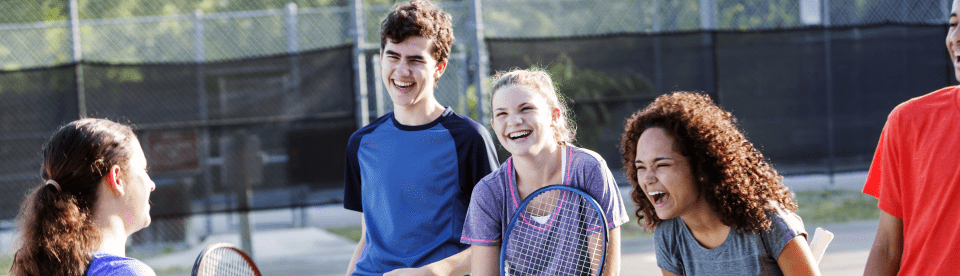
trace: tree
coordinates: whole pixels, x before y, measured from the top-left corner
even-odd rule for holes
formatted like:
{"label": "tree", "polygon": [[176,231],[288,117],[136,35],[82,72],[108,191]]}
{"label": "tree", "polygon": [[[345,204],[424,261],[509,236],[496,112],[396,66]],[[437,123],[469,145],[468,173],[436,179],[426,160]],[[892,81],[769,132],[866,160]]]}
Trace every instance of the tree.
{"label": "tree", "polygon": [[577,131],[575,144],[591,149],[598,149],[602,129],[611,124],[622,123],[611,116],[611,106],[623,98],[634,95],[652,95],[653,87],[647,79],[640,75],[621,71],[620,73],[610,74],[589,69],[578,68],[567,55],[561,54],[546,70],[551,76],[558,90],[563,96],[572,112]]}

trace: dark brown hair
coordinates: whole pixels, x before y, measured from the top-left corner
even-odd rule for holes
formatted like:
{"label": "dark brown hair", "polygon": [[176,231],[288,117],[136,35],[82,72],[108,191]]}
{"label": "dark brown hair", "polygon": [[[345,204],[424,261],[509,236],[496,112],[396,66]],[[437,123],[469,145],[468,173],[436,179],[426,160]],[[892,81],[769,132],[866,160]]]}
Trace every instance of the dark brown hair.
{"label": "dark brown hair", "polygon": [[392,43],[400,43],[412,36],[420,36],[433,39],[434,44],[431,53],[438,62],[444,62],[449,56],[454,38],[450,15],[438,9],[434,4],[424,0],[412,0],[406,4],[396,4],[381,25],[381,51],[385,46],[388,38]]}
{"label": "dark brown hair", "polygon": [[661,221],[657,216],[654,208],[639,186],[635,164],[637,142],[642,133],[648,128],[663,128],[674,140],[677,152],[688,158],[699,192],[713,209],[719,213],[721,222],[745,233],[752,233],[762,230],[769,230],[771,222],[766,213],[775,209],[769,202],[776,202],[785,210],[795,211],[797,207],[788,188],[781,185],[782,177],[768,163],[763,156],[746,138],[736,125],[736,118],[719,107],[706,95],[684,92],[675,92],[668,95],[663,95],[628,119],[621,140],[621,150],[624,168],[633,187],[631,197],[637,206],[636,215],[641,226],[652,229]]}
{"label": "dark brown hair", "polygon": [[136,136],[130,127],[104,119],[82,119],[70,123],[60,128],[43,148],[43,161],[41,176],[45,182],[54,181],[59,185],[43,184],[30,192],[22,205],[19,220],[21,248],[17,251],[10,273],[19,276],[50,275],[83,275],[94,251],[98,249],[101,237],[98,229],[93,223],[93,212],[102,179],[113,165],[119,165],[123,170],[132,153],[129,143],[136,143]]}

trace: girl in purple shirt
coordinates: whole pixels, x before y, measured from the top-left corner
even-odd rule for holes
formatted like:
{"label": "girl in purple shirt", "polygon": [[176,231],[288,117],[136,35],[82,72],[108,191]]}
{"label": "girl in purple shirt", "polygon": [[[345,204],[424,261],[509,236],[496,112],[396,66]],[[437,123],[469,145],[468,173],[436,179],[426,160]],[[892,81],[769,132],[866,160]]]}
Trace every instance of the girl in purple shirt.
{"label": "girl in purple shirt", "polygon": [[484,178],[475,186],[462,233],[461,242],[472,245],[472,275],[499,275],[499,257],[503,233],[520,202],[537,189],[554,184],[569,185],[585,191],[597,200],[607,217],[608,245],[604,271],[606,276],[619,274],[620,244],[619,226],[629,220],[618,188],[604,160],[596,152],[571,146],[574,134],[566,109],[547,74],[537,70],[515,70],[510,72],[498,74],[492,90],[493,128],[499,142],[512,155],[500,168]]}

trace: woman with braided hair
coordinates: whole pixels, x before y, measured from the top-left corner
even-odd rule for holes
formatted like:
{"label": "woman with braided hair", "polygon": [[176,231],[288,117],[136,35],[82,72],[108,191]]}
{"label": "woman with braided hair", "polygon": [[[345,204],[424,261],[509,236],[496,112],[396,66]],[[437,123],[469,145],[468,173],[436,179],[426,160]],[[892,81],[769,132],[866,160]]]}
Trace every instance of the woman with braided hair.
{"label": "woman with braided hair", "polygon": [[10,271],[12,275],[21,276],[62,275],[67,276],[92,275],[118,275],[151,276],[156,274],[148,265],[125,256],[125,244],[130,235],[150,224],[149,196],[156,186],[147,173],[147,163],[138,140],[130,127],[104,119],[81,119],[63,126],[44,146],[41,176],[44,182],[29,193],[21,208],[19,219],[20,245]]}

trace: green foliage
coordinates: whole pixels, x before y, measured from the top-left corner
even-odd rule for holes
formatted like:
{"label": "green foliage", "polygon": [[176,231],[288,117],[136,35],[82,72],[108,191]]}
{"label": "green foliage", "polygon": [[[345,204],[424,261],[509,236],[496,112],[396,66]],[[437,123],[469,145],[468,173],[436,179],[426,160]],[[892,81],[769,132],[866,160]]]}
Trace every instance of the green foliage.
{"label": "green foliage", "polygon": [[325,230],[329,232],[346,239],[355,242],[359,242],[362,234],[362,229],[358,226],[354,226],[356,227],[334,228]]}
{"label": "green foliage", "polygon": [[69,16],[65,0],[4,0],[0,2],[0,24],[6,24],[27,23],[40,22],[61,21],[67,19]]}
{"label": "green foliage", "polygon": [[687,30],[698,29],[701,25],[699,18],[699,1],[660,1],[658,14],[675,14],[675,16],[663,17],[665,16],[660,16],[661,23],[660,24],[662,29],[673,30]]}
{"label": "green foliage", "polygon": [[733,0],[717,0],[718,10],[718,28],[726,29],[747,30],[773,26],[780,27],[792,27],[800,25],[799,14],[799,4],[794,0],[745,1]]}
{"label": "green foliage", "polygon": [[599,143],[600,131],[614,120],[606,100],[621,98],[630,95],[652,93],[652,86],[650,81],[637,74],[625,72],[610,74],[589,69],[578,68],[567,55],[561,54],[546,70],[551,76],[560,94],[567,102],[576,126],[577,132],[575,144],[585,148],[596,149]]}

